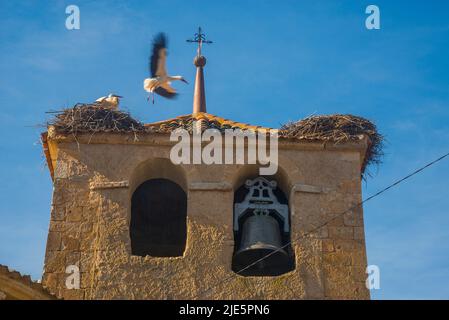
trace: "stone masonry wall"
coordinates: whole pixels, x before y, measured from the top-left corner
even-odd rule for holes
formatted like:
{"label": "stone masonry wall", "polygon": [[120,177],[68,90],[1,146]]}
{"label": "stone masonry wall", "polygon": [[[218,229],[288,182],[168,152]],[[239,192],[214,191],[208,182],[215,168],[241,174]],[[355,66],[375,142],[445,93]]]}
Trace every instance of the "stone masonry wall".
{"label": "stone masonry wall", "polygon": [[[188,165],[174,166],[169,161],[170,146],[157,144],[117,143],[111,139],[108,143],[97,144],[58,143],[58,158],[55,170],[54,190],[44,269],[43,283],[51,292],[65,299],[186,299],[193,298],[216,299],[369,299],[369,292],[365,286],[366,258],[362,209],[358,208],[342,216],[338,215],[361,200],[360,163],[360,149],[291,148],[280,145],[279,156],[280,170],[276,178],[289,199],[292,237],[296,261],[296,269],[279,277],[244,277],[233,274],[231,264],[234,245],[232,226],[234,192],[253,170],[241,165]],[[184,256],[170,258],[131,256],[129,230],[131,194],[139,184],[149,178],[170,178],[182,186],[188,194],[187,241]],[[79,290],[66,288],[66,267],[71,264],[77,265],[81,273],[81,286]],[[333,221],[311,233],[318,226],[333,217]]]}

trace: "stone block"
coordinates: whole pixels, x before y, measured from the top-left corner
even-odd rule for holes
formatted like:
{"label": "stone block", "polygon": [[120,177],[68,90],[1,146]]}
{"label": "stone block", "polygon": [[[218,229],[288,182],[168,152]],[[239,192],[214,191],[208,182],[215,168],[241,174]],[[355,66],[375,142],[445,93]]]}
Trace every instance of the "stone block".
{"label": "stone block", "polygon": [[354,227],[354,239],[359,240],[363,240],[365,239],[364,228],[362,227]]}
{"label": "stone block", "polygon": [[65,209],[63,205],[61,204],[56,204],[54,203],[51,209],[51,220],[56,221],[64,221],[65,219]]}
{"label": "stone block", "polygon": [[326,279],[325,284],[325,294],[327,298],[334,299],[369,299],[369,291],[366,287],[364,282],[346,281],[333,282]]}
{"label": "stone block", "polygon": [[75,238],[71,236],[64,235],[62,238],[61,247],[62,250],[71,251],[79,251],[80,249],[80,243],[79,239]]}
{"label": "stone block", "polygon": [[344,222],[344,218],[342,214],[336,214],[332,213],[334,214],[328,214],[326,217],[326,221],[330,221],[326,224],[329,226],[340,227],[345,226]]}
{"label": "stone block", "polygon": [[49,251],[47,250],[44,268],[44,272],[47,273],[55,273],[53,272],[64,273],[65,271],[65,253],[61,251]]}
{"label": "stone block", "polygon": [[81,258],[81,253],[79,252],[71,252],[66,254],[66,266],[71,265],[75,265],[79,267]]}
{"label": "stone block", "polygon": [[80,288],[83,289],[90,288],[91,284],[90,278],[90,274],[86,272],[81,272],[80,277]]}
{"label": "stone block", "polygon": [[353,227],[340,227],[330,226],[329,228],[328,226],[329,232],[329,238],[334,239],[353,239],[354,237],[354,232]]}
{"label": "stone block", "polygon": [[349,240],[336,239],[334,242],[335,251],[340,252],[353,252],[359,250],[363,250],[364,246],[360,244],[360,243],[356,241],[351,239]]}
{"label": "stone block", "polygon": [[358,210],[354,210],[345,214],[344,215],[344,225],[349,226],[363,226],[363,217],[360,211],[360,209]]}
{"label": "stone block", "polygon": [[340,266],[351,266],[353,263],[352,253],[346,253],[338,252],[340,253],[334,252],[330,253],[324,253],[323,256],[323,262],[333,267]]}
{"label": "stone block", "polygon": [[43,286],[50,289],[51,292],[56,292],[56,288],[60,287],[61,285],[60,281],[61,279],[61,273],[46,273],[43,277],[42,282]]}
{"label": "stone block", "polygon": [[322,248],[323,252],[334,252],[335,250],[334,245],[334,241],[330,239],[324,239],[322,242]]}
{"label": "stone block", "polygon": [[62,297],[63,295],[64,300],[83,300],[85,291],[82,289],[62,289],[61,292]]}
{"label": "stone block", "polygon": [[70,206],[66,208],[66,220],[70,222],[78,222],[82,220],[83,212],[83,208],[78,206]]}
{"label": "stone block", "polygon": [[79,265],[81,273],[84,273],[89,272],[93,262],[93,257],[94,253],[91,251],[82,251],[80,257],[80,265]]}
{"label": "stone block", "polygon": [[61,233],[59,232],[51,232],[53,231],[49,232],[47,239],[47,250],[50,251],[56,251],[61,250],[61,238],[62,240]]}
{"label": "stone block", "polygon": [[65,222],[63,221],[56,221],[52,220],[51,219],[49,228],[50,232],[63,232],[65,229]]}

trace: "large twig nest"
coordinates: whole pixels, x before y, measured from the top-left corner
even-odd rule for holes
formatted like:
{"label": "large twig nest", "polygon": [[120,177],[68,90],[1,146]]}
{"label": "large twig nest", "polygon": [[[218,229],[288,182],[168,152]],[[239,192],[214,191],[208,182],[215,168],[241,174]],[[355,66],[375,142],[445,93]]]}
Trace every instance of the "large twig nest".
{"label": "large twig nest", "polygon": [[379,134],[374,123],[364,118],[357,116],[336,114],[332,115],[312,116],[296,122],[291,122],[284,125],[280,128],[280,136],[286,138],[291,138],[318,141],[327,141],[335,143],[360,140],[360,137],[364,135],[369,138],[369,144],[362,170],[372,164],[380,165],[383,154],[382,150],[383,144],[383,136]]}
{"label": "large twig nest", "polygon": [[75,134],[105,132],[121,133],[140,132],[146,131],[144,125],[131,117],[129,113],[121,111],[103,107],[97,104],[76,104],[73,108],[69,108],[56,112],[54,118],[47,124],[54,126],[56,132],[63,134]]}

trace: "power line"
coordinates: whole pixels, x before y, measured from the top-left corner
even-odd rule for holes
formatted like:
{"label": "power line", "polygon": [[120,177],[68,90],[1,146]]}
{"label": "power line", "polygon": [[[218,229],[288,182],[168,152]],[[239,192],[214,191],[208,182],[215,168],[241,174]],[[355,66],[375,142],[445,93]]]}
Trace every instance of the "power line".
{"label": "power line", "polygon": [[361,206],[365,203],[382,194],[392,188],[396,186],[415,175],[438,162],[449,156],[449,152],[445,154],[421,167],[400,179],[397,180],[391,184],[365,199],[341,213],[336,215],[332,218],[326,221],[305,233],[266,255],[257,260],[236,272],[230,276],[220,281],[214,285],[194,296],[193,299],[199,298],[204,294],[210,291],[210,290],[235,277],[239,274],[248,269],[279,251],[282,250],[290,245],[294,242],[307,236],[313,233],[326,225],[331,222],[347,213]]}

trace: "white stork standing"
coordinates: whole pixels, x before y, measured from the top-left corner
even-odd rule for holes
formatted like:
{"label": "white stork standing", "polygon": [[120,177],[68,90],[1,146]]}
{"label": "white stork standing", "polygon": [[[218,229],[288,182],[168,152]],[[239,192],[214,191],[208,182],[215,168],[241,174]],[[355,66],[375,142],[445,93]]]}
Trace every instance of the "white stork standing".
{"label": "white stork standing", "polygon": [[95,101],[95,104],[101,107],[115,110],[119,108],[118,107],[120,100],[123,97],[121,96],[110,93],[108,96],[104,96],[99,98]]}
{"label": "white stork standing", "polygon": [[[160,33],[155,36],[153,43],[153,47],[149,62],[149,66],[151,77],[144,80],[144,89],[152,95],[152,101],[154,104],[154,92],[162,96],[170,99],[175,98],[177,94],[175,89],[170,86],[171,81],[179,80],[188,83],[183,77],[178,75],[172,76],[167,75],[166,67],[167,45],[167,40],[164,33]],[[150,96],[146,99],[149,100]]]}

